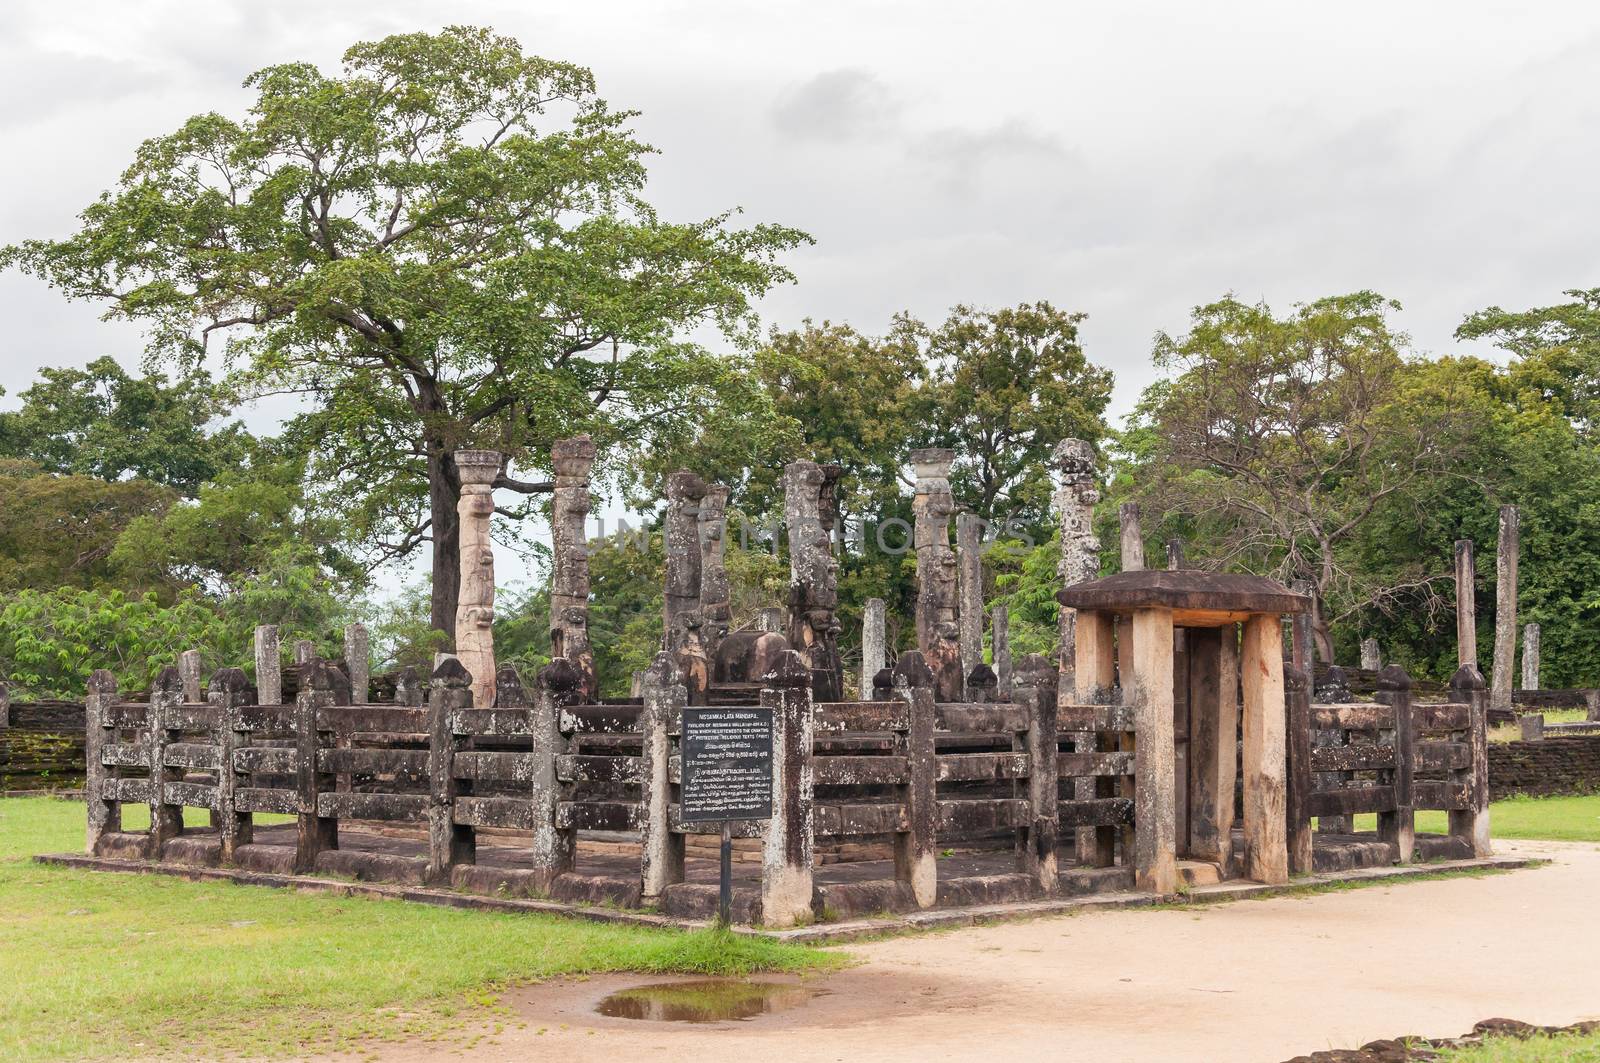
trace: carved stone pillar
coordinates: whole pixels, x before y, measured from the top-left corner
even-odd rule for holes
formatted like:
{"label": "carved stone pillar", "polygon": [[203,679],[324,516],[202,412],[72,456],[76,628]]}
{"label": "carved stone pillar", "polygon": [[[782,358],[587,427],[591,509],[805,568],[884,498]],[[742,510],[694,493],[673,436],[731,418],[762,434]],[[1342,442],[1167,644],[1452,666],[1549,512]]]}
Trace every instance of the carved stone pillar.
{"label": "carved stone pillar", "polygon": [[1502,505],[1499,512],[1499,533],[1497,553],[1496,608],[1493,666],[1490,707],[1502,711],[1510,710],[1512,705],[1513,673],[1516,644],[1520,531],[1518,509],[1513,505]]}
{"label": "carved stone pillar", "polygon": [[913,503],[917,577],[916,626],[918,645],[935,677],[935,692],[939,701],[958,701],[963,697],[964,679],[961,673],[958,621],[958,562],[950,543],[949,521],[955,510],[948,477],[955,453],[948,448],[929,448],[913,451],[910,457],[916,473],[916,491]]}
{"label": "carved stone pillar", "polygon": [[698,521],[700,506],[707,487],[700,477],[686,470],[680,470],[668,475],[666,487],[668,502],[664,525],[665,576],[664,601],[664,649],[675,655],[687,640],[690,627],[700,627],[701,558]]}
{"label": "carved stone pillar", "polygon": [[816,700],[829,702],[842,700],[842,677],[837,665],[836,564],[829,548],[830,537],[821,520],[821,499],[824,481],[823,469],[812,461],[797,461],[785,466],[785,518],[789,542],[791,577],[789,596],[788,637],[792,648],[799,652],[813,672],[813,690]]}
{"label": "carved stone pillar", "polygon": [[455,630],[455,656],[471,675],[474,706],[489,707],[494,704],[496,672],[492,630],[495,587],[494,562],[490,533],[490,521],[494,508],[491,485],[502,469],[502,455],[495,451],[461,450],[454,455],[461,483],[459,507],[461,579]]}
{"label": "carved stone pillar", "polygon": [[595,445],[587,434],[554,442],[551,453],[555,476],[552,515],[553,570],[550,605],[552,657],[563,657],[574,664],[581,676],[580,687],[585,701],[597,697],[598,686],[588,629],[590,583],[587,549],[586,521],[590,508],[590,473],[596,453]]}
{"label": "carved stone pillar", "polygon": [[820,465],[822,481],[818,496],[818,515],[830,560],[824,569],[826,584],[826,599],[831,602],[830,622],[823,634],[827,679],[820,688],[819,700],[844,699],[843,664],[838,645],[838,637],[842,627],[837,618],[839,573],[843,552],[843,538],[838,499],[838,484],[843,474],[843,466],[829,463]]}
{"label": "carved stone pillar", "polygon": [[[1063,587],[1097,578],[1099,573],[1099,543],[1093,529],[1093,510],[1100,497],[1096,485],[1094,453],[1087,441],[1067,438],[1058,443],[1053,454],[1058,486],[1052,498],[1060,521],[1061,558],[1058,565],[1058,573]],[[1062,606],[1059,616],[1060,668],[1065,673],[1073,672],[1075,659],[1075,610]],[[1062,684],[1062,690],[1072,690],[1071,682]]]}
{"label": "carved stone pillar", "polygon": [[961,663],[964,680],[969,682],[973,672],[983,661],[983,643],[984,617],[982,587],[982,521],[974,514],[963,512],[956,517],[956,534],[958,557],[958,587],[959,599],[958,622]]}
{"label": "carved stone pillar", "polygon": [[718,647],[731,627],[731,591],[725,564],[726,510],[729,488],[721,485],[709,485],[701,501],[698,523],[701,562],[700,579],[700,607],[702,615],[701,641],[708,659],[715,662]]}

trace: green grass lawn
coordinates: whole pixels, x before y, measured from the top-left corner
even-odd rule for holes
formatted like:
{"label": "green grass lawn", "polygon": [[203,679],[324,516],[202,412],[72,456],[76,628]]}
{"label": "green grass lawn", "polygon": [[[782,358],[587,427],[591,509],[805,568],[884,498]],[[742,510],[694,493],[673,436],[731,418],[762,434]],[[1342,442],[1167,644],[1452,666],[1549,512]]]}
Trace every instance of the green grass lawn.
{"label": "green grass lawn", "polygon": [[1440,1058],[1451,1063],[1600,1063],[1600,1034],[1577,1034],[1519,1040],[1504,1037],[1490,1039],[1481,1046],[1441,1051]]}
{"label": "green grass lawn", "polygon": [[[1600,794],[1583,796],[1538,798],[1514,797],[1490,803],[1490,819],[1492,835],[1497,838],[1600,842]],[[1448,832],[1448,815],[1443,812],[1419,812],[1416,816],[1417,832],[1442,834]],[[1355,830],[1367,832],[1376,830],[1376,815],[1367,814],[1355,817]]]}
{"label": "green grass lawn", "polygon": [[[348,898],[162,877],[76,871],[33,864],[31,854],[82,850],[85,814],[82,803],[32,798],[0,800],[0,987],[0,1057],[8,1061],[158,1054],[290,1056],[402,1037],[442,1038],[464,1048],[473,1021],[513,1022],[496,1002],[504,987],[557,976],[619,971],[733,974],[830,968],[845,962],[839,954],[712,932],[684,933],[606,926],[550,917],[451,910],[393,901]],[[130,808],[126,826],[139,827]]]}

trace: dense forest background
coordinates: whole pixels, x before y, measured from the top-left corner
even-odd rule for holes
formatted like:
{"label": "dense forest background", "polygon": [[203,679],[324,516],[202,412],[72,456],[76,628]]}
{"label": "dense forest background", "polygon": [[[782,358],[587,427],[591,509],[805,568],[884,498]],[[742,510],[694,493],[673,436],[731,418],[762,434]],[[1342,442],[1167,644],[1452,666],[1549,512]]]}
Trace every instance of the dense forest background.
{"label": "dense forest background", "polygon": [[[1361,638],[1378,638],[1386,660],[1438,679],[1454,668],[1452,542],[1476,540],[1482,603],[1491,601],[1497,507],[1522,511],[1521,620],[1542,624],[1546,686],[1600,684],[1600,448],[1600,289],[1573,291],[1546,308],[1480,310],[1461,323],[1454,355],[1413,350],[1392,300],[1363,290],[1278,309],[1222,295],[1156,334],[1150,353],[1161,377],[1118,424],[1107,420],[1114,378],[1080,342],[1081,310],[1038,300],[1001,308],[954,306],[943,321],[757,323],[760,297],[794,278],[783,262],[808,234],[726,211],[707,218],[667,221],[647,199],[648,146],[582,67],[543,59],[485,28],[456,27],[355,44],[333,74],[302,62],[265,67],[244,82],[257,96],[243,116],[202,113],[147,142],[69,236],[0,247],[0,268],[17,269],[144,329],[148,341],[138,373],[111,358],[41,373],[0,420],[0,669],[22,696],[79,694],[94,667],[113,667],[126,687],[141,687],[182,649],[200,648],[210,666],[248,665],[251,629],[263,622],[338,654],[342,625],[360,618],[373,627],[378,665],[423,664],[448,643],[459,590],[456,451],[482,447],[503,452],[494,534],[528,561],[496,607],[499,657],[532,667],[548,652],[546,541],[552,441],[586,431],[599,446],[595,489],[606,510],[645,513],[646,534],[595,543],[593,637],[603,687],[621,691],[661,637],[660,483],[679,466],[729,485],[736,620],[785,598],[780,469],[800,457],[843,466],[841,589],[846,658],[854,656],[864,599],[887,598],[894,644],[909,644],[914,562],[894,521],[910,521],[909,452],[923,446],[954,448],[956,501],[987,522],[987,601],[1009,605],[1018,650],[1048,652],[1055,630],[1056,556],[1050,452],[1064,437],[1091,440],[1101,458],[1103,568],[1118,569],[1115,513],[1124,500],[1141,503],[1149,556],[1179,539],[1189,564],[1311,582],[1320,656],[1351,663]],[[236,415],[246,402],[292,395],[300,411],[269,438],[246,432]],[[430,578],[398,595],[373,591],[421,566]]]}
{"label": "dense forest background", "polygon": [[[1117,507],[1138,500],[1151,559],[1177,538],[1189,564],[1311,580],[1318,588],[1332,659],[1352,664],[1361,638],[1378,638],[1386,659],[1439,679],[1455,665],[1453,541],[1478,542],[1479,603],[1492,603],[1497,506],[1517,504],[1522,524],[1520,619],[1542,624],[1546,686],[1599,683],[1600,453],[1592,436],[1600,354],[1600,292],[1572,292],[1570,302],[1516,313],[1490,308],[1462,323],[1460,340],[1483,354],[1425,358],[1392,326],[1399,307],[1368,292],[1332,298],[1278,313],[1231,299],[1196,308],[1186,331],[1157,336],[1152,352],[1165,374],[1115,430],[1104,421],[1112,380],[1078,347],[1078,316],[1041,303],[991,312],[960,307],[936,327],[901,316],[879,336],[827,322],[770,332],[754,351],[724,356],[739,387],[719,389],[688,424],[601,485],[646,507],[633,532],[593,542],[594,636],[604,686],[619,691],[661,638],[662,547],[649,501],[670,469],[686,465],[733,487],[728,559],[738,621],[783,601],[787,582],[778,473],[801,456],[844,465],[841,599],[847,659],[856,660],[861,604],[870,596],[889,600],[892,643],[909,646],[915,563],[892,519],[911,520],[907,454],[920,445],[952,445],[959,457],[952,483],[959,503],[988,521],[987,600],[1009,605],[1018,650],[1048,652],[1054,639],[1057,544],[1048,453],[1061,437],[1090,438],[1103,457],[1102,568],[1118,570]],[[46,370],[0,419],[0,667],[22,696],[77,695],[94,667],[110,666],[135,687],[183,648],[200,647],[210,664],[250,666],[252,627],[270,622],[337,655],[344,623],[360,619],[374,629],[376,667],[426,663],[448,637],[431,626],[427,585],[375,596],[391,556],[371,535],[318,503],[316,435],[294,420],[274,439],[250,435],[233,417],[238,393],[203,374],[130,373],[106,357],[83,369]],[[501,657],[531,668],[548,659],[546,555],[536,535],[519,536],[528,569],[510,575],[495,625]],[[1493,608],[1480,608],[1480,646],[1492,645]],[[518,463],[536,470],[544,456],[528,451]]]}

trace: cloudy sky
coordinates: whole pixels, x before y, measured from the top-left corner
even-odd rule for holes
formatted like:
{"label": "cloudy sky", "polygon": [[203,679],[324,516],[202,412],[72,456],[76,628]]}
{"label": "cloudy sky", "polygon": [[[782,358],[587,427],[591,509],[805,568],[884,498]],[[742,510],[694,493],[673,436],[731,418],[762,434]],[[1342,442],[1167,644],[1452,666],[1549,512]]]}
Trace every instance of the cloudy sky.
{"label": "cloudy sky", "polygon": [[[201,110],[243,111],[242,77],[267,63],[307,59],[332,70],[349,42],[456,21],[488,25],[518,37],[529,51],[590,66],[613,104],[643,111],[638,128],[662,153],[653,163],[652,196],[668,218],[700,217],[729,207],[808,230],[818,242],[792,259],[800,283],[772,294],[761,309],[771,324],[826,317],[876,331],[900,308],[934,319],[956,301],[992,306],[1041,299],[1086,312],[1085,350],[1117,373],[1119,412],[1148,384],[1152,333],[1183,328],[1190,307],[1230,291],[1277,305],[1370,286],[1404,303],[1401,321],[1423,351],[1453,352],[1452,329],[1476,307],[1547,304],[1567,288],[1599,284],[1600,197],[1593,194],[1600,153],[1600,5],[1572,3],[1053,3],[854,0],[587,0],[581,3],[246,0],[103,2],[8,0],[0,10],[0,241],[67,234],[76,212],[113,181],[140,141]],[[141,337],[27,278],[0,274],[0,385],[14,394],[41,365],[80,364],[105,352],[135,362]],[[249,420],[267,428],[275,411],[256,410]]]}

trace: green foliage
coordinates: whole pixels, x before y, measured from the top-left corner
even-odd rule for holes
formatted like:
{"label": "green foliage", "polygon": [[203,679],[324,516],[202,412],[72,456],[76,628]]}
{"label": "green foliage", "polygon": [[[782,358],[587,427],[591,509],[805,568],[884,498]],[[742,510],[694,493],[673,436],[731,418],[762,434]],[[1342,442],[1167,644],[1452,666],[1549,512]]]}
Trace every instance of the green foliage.
{"label": "green foliage", "polygon": [[121,690],[147,690],[156,675],[186,649],[199,649],[207,668],[244,667],[253,675],[253,631],[257,624],[278,624],[284,646],[304,637],[315,640],[322,654],[333,657],[342,653],[342,622],[349,612],[348,604],[314,567],[297,564],[287,554],[225,598],[212,598],[190,588],[165,605],[154,594],[130,595],[118,590],[61,589],[50,592],[26,590],[0,598],[0,672],[10,680],[20,697],[82,697],[92,671],[107,667],[117,676]]}
{"label": "green foliage", "polygon": [[986,567],[993,575],[993,592],[985,605],[990,612],[995,605],[1004,604],[1008,610],[1008,635],[1014,659],[1032,653],[1050,656],[1058,650],[1059,605],[1054,596],[1061,586],[1058,569],[1061,553],[1059,535],[1029,549],[1003,540],[990,545],[985,552]]}
{"label": "green foliage", "polygon": [[21,392],[21,410],[0,413],[0,456],[29,460],[45,471],[95,477],[112,483],[130,478],[167,485],[192,498],[202,484],[243,463],[254,442],[236,421],[212,430],[210,424],[231,411],[229,396],[217,390],[203,371],[194,370],[171,385],[160,372],[132,378],[113,358],[101,357],[84,368],[41,369],[40,380]]}
{"label": "green foliage", "polygon": [[196,584],[219,593],[237,586],[291,556],[308,565],[319,566],[346,584],[359,585],[366,575],[345,553],[343,529],[323,512],[307,503],[302,484],[303,464],[289,459],[227,473],[200,487],[196,501],[178,503],[159,515],[144,515],[131,520],[110,554],[110,564],[121,582],[130,587],[167,590]]}
{"label": "green foliage", "polygon": [[1111,397],[1113,373],[1088,363],[1078,341],[1078,326],[1085,315],[1060,311],[1045,301],[989,312],[958,305],[938,329],[917,328],[926,343],[923,356],[933,369],[933,384],[922,398],[920,416],[933,432],[933,441],[957,451],[951,486],[959,502],[996,526],[1012,520],[1034,530],[1046,524],[1051,488],[1048,459],[1058,441],[1075,437],[1097,443],[1107,431],[1102,417]]}
{"label": "green foliage", "polygon": [[[719,361],[678,336],[707,325],[737,339],[750,334],[753,300],[791,275],[776,259],[809,238],[794,229],[765,224],[735,229],[730,212],[687,223],[665,223],[643,196],[649,147],[629,127],[636,113],[610,109],[583,67],[526,55],[514,39],[460,26],[353,45],[336,76],[303,62],[267,67],[245,80],[257,95],[243,119],[205,113],[143,144],[115,187],[84,210],[80,231],[64,240],[32,240],[0,251],[0,263],[44,278],[71,297],[106,301],[109,315],[146,324],[151,355],[189,366],[213,339],[225,341],[235,384],[246,393],[293,392],[315,400],[294,435],[309,448],[318,504],[338,511],[381,560],[432,542],[436,583],[431,622],[447,630],[454,619],[458,481],[452,455],[461,446],[490,445],[541,468],[551,441],[579,430],[594,433],[610,472],[624,479],[660,429],[697,415],[684,394],[715,385]],[[506,477],[501,487],[538,495],[549,486]]]}
{"label": "green foliage", "polygon": [[1349,562],[1351,543],[1383,507],[1413,505],[1441,480],[1455,475],[1473,424],[1468,410],[1448,400],[1419,408],[1408,401],[1407,339],[1390,326],[1389,315],[1399,306],[1370,291],[1305,303],[1281,319],[1263,304],[1246,305],[1230,297],[1194,310],[1189,333],[1180,337],[1158,334],[1153,358],[1170,376],[1147,390],[1134,417],[1138,446],[1127,474],[1147,509],[1188,531],[1208,564],[1310,581],[1319,601],[1312,628],[1324,660],[1332,650],[1328,618],[1384,602],[1426,574],[1377,571]]}
{"label": "green foliage", "polygon": [[41,798],[0,800],[0,980],[11,989],[0,1000],[0,1051],[7,1060],[228,1057],[287,1058],[358,1052],[409,1036],[473,1049],[481,1024],[505,1016],[502,994],[509,988],[553,978],[626,971],[736,976],[762,971],[828,970],[846,962],[836,954],[728,932],[656,930],[521,913],[495,913],[168,878],[67,870],[35,864],[33,854],[82,849],[83,805]]}
{"label": "green foliage", "polygon": [[178,499],[174,489],[140,479],[111,483],[91,476],[44,474],[36,464],[15,460],[0,460],[0,489],[6,501],[0,508],[0,593],[25,589],[92,588],[118,582],[117,566],[112,559],[118,540],[127,526],[145,520],[159,520]]}
{"label": "green foliage", "polygon": [[412,584],[403,588],[395,598],[375,613],[369,626],[374,658],[382,668],[398,671],[408,667],[414,668],[419,676],[425,677],[431,674],[436,653],[446,648],[448,644],[446,635],[432,626],[430,618],[430,593],[426,584]]}

